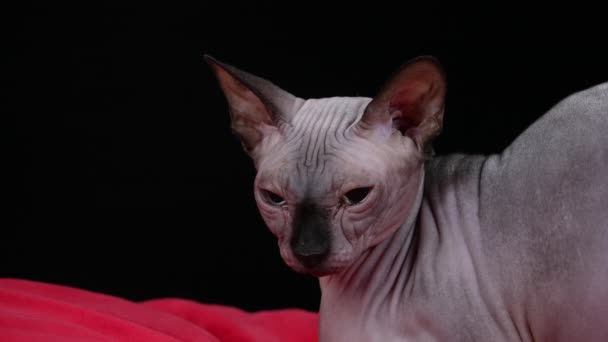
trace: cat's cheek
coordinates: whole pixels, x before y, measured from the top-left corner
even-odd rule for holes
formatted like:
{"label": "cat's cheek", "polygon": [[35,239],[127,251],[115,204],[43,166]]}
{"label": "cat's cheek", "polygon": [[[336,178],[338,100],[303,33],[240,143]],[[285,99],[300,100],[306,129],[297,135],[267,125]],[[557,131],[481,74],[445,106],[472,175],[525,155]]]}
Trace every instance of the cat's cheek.
{"label": "cat's cheek", "polygon": [[272,207],[266,204],[262,203],[258,203],[258,209],[266,225],[271,232],[281,241],[287,236],[288,225],[289,219],[289,211],[283,208]]}
{"label": "cat's cheek", "polygon": [[291,254],[289,246],[281,241],[280,240],[278,244],[279,246],[279,252],[282,259],[284,260],[285,264],[291,268],[293,268],[297,267],[297,265],[294,259],[292,254]]}
{"label": "cat's cheek", "polygon": [[377,189],[373,194],[362,203],[356,207],[350,208],[346,211],[345,215],[350,227],[351,225],[356,233],[356,237],[359,238],[364,235],[373,234],[373,230],[379,225],[381,226],[382,215],[384,199],[382,198],[383,192],[381,189]]}
{"label": "cat's cheek", "polygon": [[376,235],[376,231],[380,220],[372,213],[368,213],[367,215],[361,215],[356,219],[348,215],[342,215],[339,228],[338,232],[347,243],[347,245],[357,251],[352,251],[349,253],[359,253],[368,248],[370,243],[371,243]]}
{"label": "cat's cheek", "polygon": [[[358,236],[356,227],[345,212],[344,210],[340,210],[335,216],[335,219],[332,227],[335,227],[332,233],[334,236],[334,240],[339,239],[344,239],[352,244],[356,240]],[[335,236],[342,235],[338,237]]]}

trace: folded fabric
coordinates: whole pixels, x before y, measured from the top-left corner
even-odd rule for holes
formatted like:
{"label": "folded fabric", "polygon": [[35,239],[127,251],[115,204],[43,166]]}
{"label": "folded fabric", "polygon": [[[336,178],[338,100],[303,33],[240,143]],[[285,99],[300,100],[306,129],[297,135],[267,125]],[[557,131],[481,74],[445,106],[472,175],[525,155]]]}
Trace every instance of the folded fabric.
{"label": "folded fabric", "polygon": [[63,342],[104,341],[135,341],[158,342],[178,341],[227,342],[291,342],[317,342],[317,313],[295,308],[249,312],[234,307],[199,303],[190,300],[175,298],[166,298],[137,302],[72,287],[20,279],[0,279],[0,341],[6,342],[43,341]]}

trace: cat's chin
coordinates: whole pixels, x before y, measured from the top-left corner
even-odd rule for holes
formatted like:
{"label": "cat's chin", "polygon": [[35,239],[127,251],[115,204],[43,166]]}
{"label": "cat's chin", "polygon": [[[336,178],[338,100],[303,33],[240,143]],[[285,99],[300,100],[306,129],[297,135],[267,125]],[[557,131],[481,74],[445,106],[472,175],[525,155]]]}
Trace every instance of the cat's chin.
{"label": "cat's chin", "polygon": [[342,272],[351,264],[353,260],[352,255],[349,254],[331,255],[317,265],[313,266],[308,266],[303,264],[296,259],[289,248],[281,248],[280,250],[282,259],[289,268],[298,273],[311,275],[315,277],[321,277]]}
{"label": "cat's chin", "polygon": [[326,276],[327,276],[338,273],[342,270],[340,269],[335,269],[331,270],[322,270],[320,271],[312,270],[307,273],[315,277],[320,278]]}
{"label": "cat's chin", "polygon": [[334,274],[339,273],[347,266],[345,265],[328,265],[322,264],[318,266],[312,267],[306,267],[299,264],[288,264],[289,267],[296,272],[299,273],[311,275],[318,278]]}

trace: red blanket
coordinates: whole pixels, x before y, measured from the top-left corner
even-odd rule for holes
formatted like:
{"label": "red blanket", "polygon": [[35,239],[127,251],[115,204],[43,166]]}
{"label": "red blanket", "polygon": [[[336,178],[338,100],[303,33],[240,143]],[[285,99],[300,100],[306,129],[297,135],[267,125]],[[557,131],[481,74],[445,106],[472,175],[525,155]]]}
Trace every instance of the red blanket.
{"label": "red blanket", "polygon": [[0,279],[0,341],[6,342],[17,341],[52,341],[56,342],[73,341],[139,341],[152,342],[185,341],[211,341],[242,342],[259,341],[270,342],[277,341],[312,342],[317,341],[317,314],[299,309],[290,309],[248,312],[232,307],[197,303],[189,300],[167,298],[138,303],[111,296],[69,287],[16,279]]}

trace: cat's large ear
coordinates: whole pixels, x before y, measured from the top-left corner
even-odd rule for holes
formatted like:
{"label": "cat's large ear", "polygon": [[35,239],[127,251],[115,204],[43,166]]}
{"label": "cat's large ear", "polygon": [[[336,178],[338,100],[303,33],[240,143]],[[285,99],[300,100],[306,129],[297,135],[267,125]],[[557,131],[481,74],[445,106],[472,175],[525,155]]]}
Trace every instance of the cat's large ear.
{"label": "cat's large ear", "polygon": [[254,150],[263,139],[284,124],[289,123],[291,116],[301,104],[302,100],[290,94],[267,80],[238,69],[233,66],[223,63],[206,54],[203,59],[209,64],[215,75],[228,103],[232,130],[239,138],[246,152],[251,155]]}
{"label": "cat's large ear", "polygon": [[430,141],[440,133],[442,127],[446,86],[445,75],[441,66],[434,57],[423,56],[411,60],[402,66],[385,84],[379,92],[368,105],[359,123],[359,127],[365,132],[380,132],[389,135],[393,128],[412,138],[423,152],[427,152],[430,148]]}

